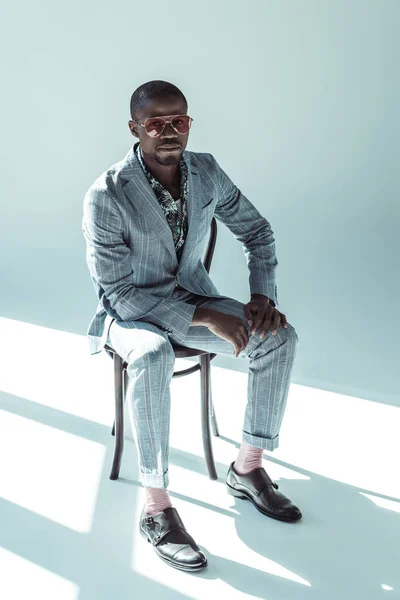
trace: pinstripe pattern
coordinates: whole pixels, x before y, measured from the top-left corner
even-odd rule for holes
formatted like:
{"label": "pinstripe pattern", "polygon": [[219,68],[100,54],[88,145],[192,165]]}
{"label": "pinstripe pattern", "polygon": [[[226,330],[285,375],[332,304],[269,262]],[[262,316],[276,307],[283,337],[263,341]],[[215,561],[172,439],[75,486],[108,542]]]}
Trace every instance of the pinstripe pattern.
{"label": "pinstripe pattern", "polygon": [[[170,413],[170,383],[174,366],[173,344],[180,344],[232,356],[234,348],[231,343],[215,335],[205,327],[190,326],[196,306],[209,306],[226,313],[244,318],[242,303],[219,294],[203,264],[203,260],[213,216],[226,225],[243,246],[249,270],[250,293],[262,293],[278,304],[275,277],[277,263],[273,233],[269,223],[233,183],[211,154],[185,151],[183,155],[188,168],[188,195],[187,200],[188,230],[180,261],[177,260],[172,233],[161,207],[135,154],[136,143],[122,161],[112,166],[96,180],[85,195],[82,227],[86,242],[87,262],[98,299],[97,311],[88,328],[89,349],[92,354],[100,352],[107,340],[128,363],[129,384],[127,396],[130,418],[137,446],[141,480],[144,486],[167,487]],[[239,357],[249,359],[248,400],[245,413],[242,436],[246,442],[273,451],[278,445],[280,428],[285,408],[298,338],[294,328],[290,324],[287,330],[281,327],[275,337],[269,331],[263,340],[250,335],[249,343]]]}
{"label": "pinstripe pattern", "polygon": [[188,232],[179,264],[176,255],[172,234],[163,212],[135,154],[136,143],[122,161],[112,166],[95,181],[85,194],[82,227],[86,242],[86,259],[98,299],[98,306],[88,329],[89,353],[94,354],[101,351],[107,338],[108,329],[113,319],[122,322],[146,321],[170,333],[182,343],[190,327],[195,307],[189,303],[172,296],[177,284],[194,293],[208,297],[221,297],[203,265],[202,261],[208,238],[211,221],[214,216],[226,225],[243,245],[249,269],[250,293],[263,293],[278,304],[275,277],[277,263],[273,233],[269,223],[233,183],[211,154],[184,151],[183,155],[188,167]]}
{"label": "pinstripe pattern", "polygon": [[180,259],[187,232],[187,195],[188,191],[187,170],[187,166],[183,157],[181,157],[179,165],[180,173],[180,197],[177,199],[173,199],[169,191],[165,189],[149,170],[143,159],[140,144],[138,144],[135,151],[139,162],[150,184],[165,215],[172,232],[174,240],[174,244],[178,260]]}
{"label": "pinstripe pattern", "polygon": [[[130,381],[127,393],[127,399],[130,418],[136,444],[141,482],[144,486],[165,488],[169,486],[168,465],[170,410],[170,394],[169,387],[174,367],[173,345],[180,342],[170,333],[163,331],[154,325],[143,321],[137,321],[129,324],[115,321],[110,327],[108,341],[127,362]],[[238,358],[249,358],[248,395],[241,438],[255,447],[273,450],[279,446],[279,433],[286,405],[298,340],[296,330],[289,324],[287,329],[280,326],[275,336],[269,331],[262,341],[257,335],[252,335],[244,317],[243,303],[229,298],[208,298],[185,291],[176,290],[172,296],[195,306],[208,306],[216,310],[242,318],[249,333],[249,342]],[[191,326],[183,341],[184,345],[232,357],[234,349],[233,344],[213,334],[207,327]]]}

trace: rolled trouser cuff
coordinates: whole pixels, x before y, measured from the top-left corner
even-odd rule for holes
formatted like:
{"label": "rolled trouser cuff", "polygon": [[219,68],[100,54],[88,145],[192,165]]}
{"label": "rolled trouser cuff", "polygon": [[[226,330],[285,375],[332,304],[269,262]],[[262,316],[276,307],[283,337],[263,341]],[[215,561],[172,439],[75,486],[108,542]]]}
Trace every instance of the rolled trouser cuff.
{"label": "rolled trouser cuff", "polygon": [[146,487],[163,488],[167,488],[169,484],[169,475],[167,470],[164,474],[148,473],[144,472],[140,472],[140,480],[143,486]]}
{"label": "rolled trouser cuff", "polygon": [[242,431],[242,440],[253,446],[267,450],[272,451],[279,447],[279,434],[273,438],[269,438],[261,437],[254,435],[244,431]]}

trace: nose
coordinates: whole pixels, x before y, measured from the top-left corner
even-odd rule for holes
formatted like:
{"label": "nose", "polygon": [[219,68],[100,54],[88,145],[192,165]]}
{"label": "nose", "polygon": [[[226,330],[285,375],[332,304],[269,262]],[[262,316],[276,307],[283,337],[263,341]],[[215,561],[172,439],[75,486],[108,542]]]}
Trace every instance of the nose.
{"label": "nose", "polygon": [[161,138],[166,137],[171,137],[176,138],[178,134],[177,133],[173,128],[171,123],[167,123],[165,126],[164,130],[161,135]]}

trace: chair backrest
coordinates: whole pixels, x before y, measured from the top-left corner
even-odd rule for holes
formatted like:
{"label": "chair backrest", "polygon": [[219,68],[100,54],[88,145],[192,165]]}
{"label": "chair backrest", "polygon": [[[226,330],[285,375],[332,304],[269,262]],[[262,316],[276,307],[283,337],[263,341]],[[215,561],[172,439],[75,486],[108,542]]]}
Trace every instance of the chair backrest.
{"label": "chair backrest", "polygon": [[210,269],[213,256],[217,237],[217,223],[215,217],[213,217],[211,224],[210,236],[208,245],[204,260],[204,265],[208,273]]}

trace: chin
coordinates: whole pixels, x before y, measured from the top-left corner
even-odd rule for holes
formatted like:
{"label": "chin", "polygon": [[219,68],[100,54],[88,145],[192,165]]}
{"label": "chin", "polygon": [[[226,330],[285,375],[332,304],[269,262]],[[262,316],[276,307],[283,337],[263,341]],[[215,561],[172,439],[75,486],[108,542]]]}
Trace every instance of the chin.
{"label": "chin", "polygon": [[156,159],[159,164],[166,165],[170,165],[179,164],[181,157],[182,153],[180,153],[173,156],[160,157],[158,154],[156,157]]}

